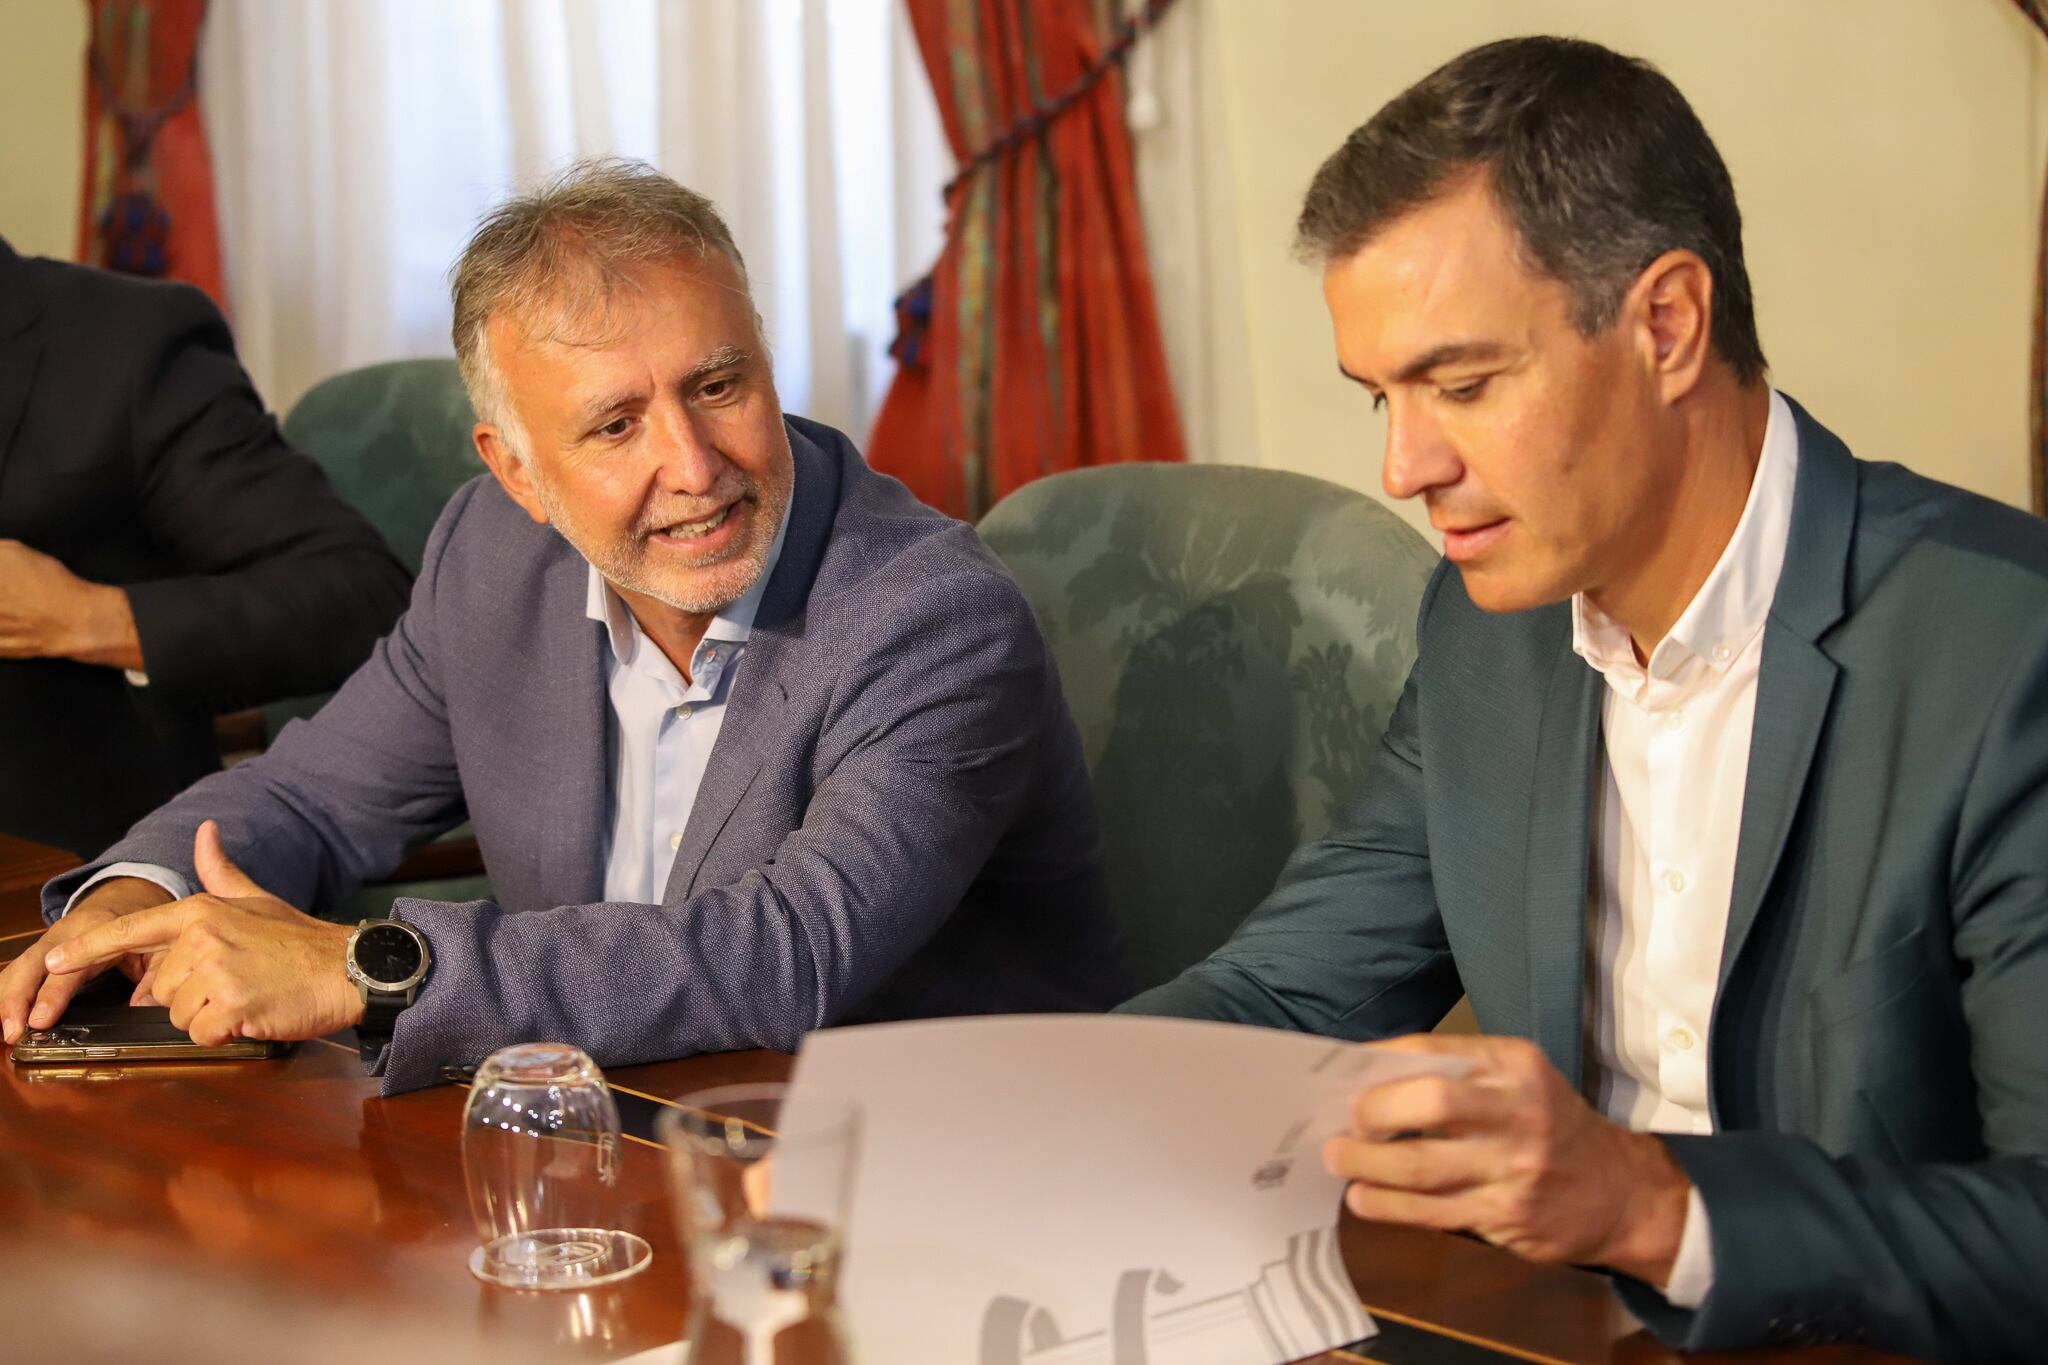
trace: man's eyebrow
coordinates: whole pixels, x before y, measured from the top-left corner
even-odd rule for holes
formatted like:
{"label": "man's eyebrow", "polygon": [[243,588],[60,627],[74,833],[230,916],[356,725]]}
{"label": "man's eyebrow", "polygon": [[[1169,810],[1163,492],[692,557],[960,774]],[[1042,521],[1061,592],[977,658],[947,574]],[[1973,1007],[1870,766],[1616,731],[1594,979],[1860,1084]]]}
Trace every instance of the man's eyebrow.
{"label": "man's eyebrow", "polygon": [[1432,348],[1407,364],[1396,374],[1396,382],[1407,383],[1421,378],[1439,367],[1460,362],[1496,360],[1505,354],[1505,347],[1494,341],[1459,341],[1446,343]]}
{"label": "man's eyebrow", "polygon": [[[1499,343],[1487,341],[1448,342],[1433,348],[1404,366],[1396,375],[1393,382],[1406,383],[1419,379],[1438,367],[1463,361],[1483,361],[1499,359],[1506,354],[1506,348]],[[1364,387],[1377,391],[1379,386],[1372,381],[1350,371],[1340,361],[1337,368],[1344,377]]]}
{"label": "man's eyebrow", "polygon": [[578,427],[585,428],[603,424],[602,420],[617,412],[625,409],[642,400],[642,391],[635,389],[624,389],[598,397],[584,404],[578,412],[575,420]]}
{"label": "man's eyebrow", "polygon": [[680,382],[681,388],[690,388],[713,373],[740,365],[751,359],[751,354],[744,349],[731,345],[724,345],[715,349],[683,376]]}

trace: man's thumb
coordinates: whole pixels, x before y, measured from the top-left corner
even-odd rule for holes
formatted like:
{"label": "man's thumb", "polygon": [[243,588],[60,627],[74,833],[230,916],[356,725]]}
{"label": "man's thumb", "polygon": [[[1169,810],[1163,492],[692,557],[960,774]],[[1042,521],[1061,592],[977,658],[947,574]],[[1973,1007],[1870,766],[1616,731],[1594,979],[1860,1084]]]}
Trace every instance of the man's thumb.
{"label": "man's thumb", "polygon": [[195,836],[194,863],[204,890],[213,895],[228,898],[240,898],[263,894],[261,888],[228,857],[222,845],[217,821],[207,820],[201,824]]}

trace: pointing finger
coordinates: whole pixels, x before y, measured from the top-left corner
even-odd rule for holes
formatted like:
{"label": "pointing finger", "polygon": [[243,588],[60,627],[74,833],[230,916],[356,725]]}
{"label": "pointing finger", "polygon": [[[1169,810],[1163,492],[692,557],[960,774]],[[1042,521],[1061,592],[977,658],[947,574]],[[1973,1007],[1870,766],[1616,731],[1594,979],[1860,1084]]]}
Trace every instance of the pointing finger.
{"label": "pointing finger", "polygon": [[45,959],[46,969],[54,973],[76,972],[99,963],[109,962],[131,951],[154,951],[171,946],[197,910],[191,899],[163,905],[125,915],[50,950]]}

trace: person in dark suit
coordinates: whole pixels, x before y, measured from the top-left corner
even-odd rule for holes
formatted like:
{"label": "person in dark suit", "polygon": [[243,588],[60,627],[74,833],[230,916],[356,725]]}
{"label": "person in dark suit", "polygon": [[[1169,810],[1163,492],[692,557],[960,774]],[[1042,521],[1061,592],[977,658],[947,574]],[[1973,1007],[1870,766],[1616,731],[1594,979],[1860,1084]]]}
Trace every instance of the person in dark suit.
{"label": "person in dark suit", "polygon": [[90,856],[111,843],[138,818],[220,764],[211,721],[216,714],[331,688],[363,661],[403,608],[410,577],[374,529],[334,492],[316,463],[287,444],[236,360],[226,321],[200,291],[17,254],[0,239],[0,831]]}
{"label": "person in dark suit", "polygon": [[[1322,839],[1299,850],[1269,897],[1216,954],[1125,1008],[1307,1030],[1454,1057],[1466,1072],[1369,1090],[1324,1156],[1361,1217],[1475,1232],[1526,1257],[1609,1267],[1628,1305],[1664,1340],[1688,1350],[1848,1339],[1937,1360],[2037,1359],[2048,1334],[2048,1029],[2048,524],[1892,465],[1865,463],[1764,378],[1731,181],[1681,94],[1651,67],[1584,42],[1532,37],[1459,56],[1376,113],[1317,172],[1300,215],[1300,241],[1320,264],[1341,367],[1389,414],[1383,480],[1390,495],[1425,498],[1447,553],[1420,606],[1417,661],[1358,797]],[[1425,1036],[1465,992],[1484,1036]]]}
{"label": "person in dark suit", "polygon": [[[89,968],[130,952],[157,955],[145,985],[195,1037],[309,1038],[354,1025],[387,1092],[425,1085],[507,1043],[546,1038],[578,1043],[605,1065],[748,1047],[794,1048],[806,1030],[846,1018],[1106,1006],[1120,998],[1097,881],[1097,831],[1079,739],[1027,599],[971,528],[921,505],[834,430],[783,414],[738,251],[710,202],[647,169],[601,161],[502,209],[479,230],[456,272],[455,333],[490,474],[462,488],[439,520],[403,622],[315,719],[287,727],[265,755],[193,787],[89,866],[46,887],[50,933],[0,980],[0,1023],[12,1039],[30,990],[68,990]],[[497,899],[457,906],[401,897],[375,933],[425,973],[415,989],[382,991],[349,931],[300,912],[337,899],[466,816],[473,823]]]}

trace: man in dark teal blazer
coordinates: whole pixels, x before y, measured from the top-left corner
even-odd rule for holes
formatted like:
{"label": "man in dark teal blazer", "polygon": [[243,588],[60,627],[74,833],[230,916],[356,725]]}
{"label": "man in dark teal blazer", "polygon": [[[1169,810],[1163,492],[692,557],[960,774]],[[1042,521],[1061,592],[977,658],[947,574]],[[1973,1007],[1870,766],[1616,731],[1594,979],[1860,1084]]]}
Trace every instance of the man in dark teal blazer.
{"label": "man in dark teal blazer", "polygon": [[1447,551],[1420,609],[1418,660],[1358,798],[1218,953],[1125,1008],[1381,1040],[1429,1029],[1466,992],[1485,1037],[1406,1037],[1391,1045],[1464,1057],[1469,1071],[1367,1091],[1325,1157],[1362,1217],[1467,1230],[1535,1259],[1604,1266],[1654,1333],[1687,1350],[1849,1338],[1936,1360],[2040,1359],[2048,1350],[2048,525],[1893,465],[1868,464],[1764,381],[1731,182],[1711,142],[1676,89],[1649,67],[1583,42],[1523,38],[1467,52],[1389,104],[1323,165],[1300,216],[1302,246],[1322,264],[1341,368],[1388,408],[1387,491],[1426,499]]}

